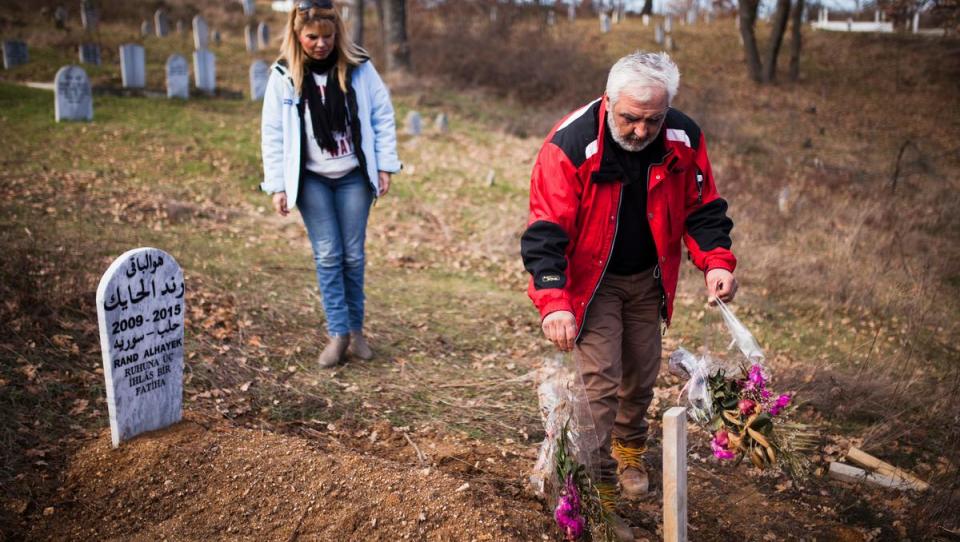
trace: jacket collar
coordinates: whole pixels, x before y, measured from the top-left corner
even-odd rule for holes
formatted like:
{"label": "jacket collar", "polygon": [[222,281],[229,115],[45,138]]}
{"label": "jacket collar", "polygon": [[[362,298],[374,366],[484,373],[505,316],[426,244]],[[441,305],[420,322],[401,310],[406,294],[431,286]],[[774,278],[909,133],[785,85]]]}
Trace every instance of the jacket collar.
{"label": "jacket collar", "polygon": [[[622,182],[624,175],[621,165],[615,156],[611,149],[607,149],[607,140],[606,136],[607,126],[606,116],[609,103],[608,98],[605,93],[602,98],[598,113],[597,152],[600,156],[598,168],[591,175],[591,182],[601,183]],[[672,146],[666,143],[665,134],[661,133],[659,137],[664,137],[664,153],[660,160],[652,164],[656,165],[663,164],[674,152]],[[652,188],[657,183],[648,179],[648,187]],[[665,122],[660,131],[667,130]]]}

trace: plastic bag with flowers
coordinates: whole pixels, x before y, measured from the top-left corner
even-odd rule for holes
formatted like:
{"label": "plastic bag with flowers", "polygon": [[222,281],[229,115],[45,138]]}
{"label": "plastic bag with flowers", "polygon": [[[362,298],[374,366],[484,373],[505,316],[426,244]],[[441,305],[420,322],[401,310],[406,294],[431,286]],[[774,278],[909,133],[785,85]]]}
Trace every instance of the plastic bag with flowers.
{"label": "plastic bag with flowers", "polygon": [[775,466],[783,468],[794,478],[801,479],[809,473],[810,465],[805,453],[815,447],[816,435],[808,426],[789,420],[796,404],[792,393],[776,394],[770,387],[770,374],[764,363],[765,356],[750,332],[720,300],[717,304],[733,340],[729,348],[737,347],[736,359],[723,362],[706,354],[700,358],[681,347],[672,353],[669,360],[670,373],[689,379],[680,395],[686,395],[691,418],[712,431],[711,447],[716,458],[723,460],[734,460],[738,465],[745,457],[759,469]]}
{"label": "plastic bag with flowers", "polygon": [[537,493],[547,498],[553,505],[555,522],[567,540],[612,540],[607,514],[600,503],[599,494],[593,482],[597,474],[590,460],[590,450],[598,448],[599,444],[588,406],[582,382],[578,375],[560,355],[546,361],[538,372],[538,398],[545,429],[545,438],[541,446],[538,459],[530,478],[531,483]]}

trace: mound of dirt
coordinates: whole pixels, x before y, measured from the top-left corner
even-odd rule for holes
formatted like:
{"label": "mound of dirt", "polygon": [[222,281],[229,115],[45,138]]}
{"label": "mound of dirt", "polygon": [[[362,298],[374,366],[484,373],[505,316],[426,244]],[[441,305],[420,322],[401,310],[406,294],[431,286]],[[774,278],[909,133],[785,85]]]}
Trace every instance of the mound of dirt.
{"label": "mound of dirt", "polygon": [[75,453],[55,503],[34,523],[28,539],[55,539],[194,540],[209,539],[261,540],[533,540],[555,531],[541,503],[530,498],[520,507],[515,499],[505,498],[435,469],[410,467],[379,457],[349,451],[323,452],[306,439],[234,427],[222,422],[211,422],[189,415],[178,425],[134,439],[114,451],[107,431]]}

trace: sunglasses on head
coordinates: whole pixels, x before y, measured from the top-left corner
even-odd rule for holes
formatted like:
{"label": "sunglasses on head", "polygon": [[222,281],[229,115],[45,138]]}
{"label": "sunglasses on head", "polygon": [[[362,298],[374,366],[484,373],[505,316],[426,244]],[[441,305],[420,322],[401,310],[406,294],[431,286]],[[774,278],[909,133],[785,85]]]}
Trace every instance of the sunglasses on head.
{"label": "sunglasses on head", "polygon": [[297,3],[297,9],[301,11],[306,11],[312,8],[325,9],[333,9],[333,0],[302,0]]}

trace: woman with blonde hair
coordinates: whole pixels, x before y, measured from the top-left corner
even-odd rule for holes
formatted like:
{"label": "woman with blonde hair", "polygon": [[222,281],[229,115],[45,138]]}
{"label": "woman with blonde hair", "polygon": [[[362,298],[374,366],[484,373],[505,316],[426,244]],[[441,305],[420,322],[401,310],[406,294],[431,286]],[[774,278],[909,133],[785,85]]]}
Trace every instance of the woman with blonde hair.
{"label": "woman with blonde hair", "polygon": [[364,246],[367,221],[372,200],[387,193],[392,175],[402,169],[396,151],[395,119],[389,93],[364,50],[352,42],[331,0],[300,0],[289,15],[279,59],[272,65],[264,97],[261,124],[264,179],[261,188],[272,195],[274,209],[284,217],[294,205],[300,210],[311,244],[330,340],[319,356],[320,367],[331,367],[343,361],[347,352],[361,359],[372,359],[373,353],[363,334],[364,312]]}

